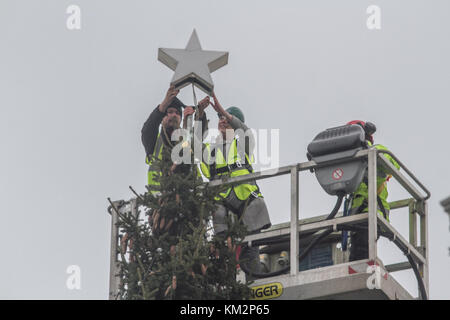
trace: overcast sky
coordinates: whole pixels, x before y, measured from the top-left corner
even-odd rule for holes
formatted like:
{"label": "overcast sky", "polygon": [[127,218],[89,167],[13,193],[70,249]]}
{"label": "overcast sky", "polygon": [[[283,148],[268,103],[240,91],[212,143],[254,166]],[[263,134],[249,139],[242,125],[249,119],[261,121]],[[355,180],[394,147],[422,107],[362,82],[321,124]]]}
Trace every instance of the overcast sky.
{"label": "overcast sky", "polygon": [[[229,64],[212,74],[217,95],[224,106],[237,105],[244,111],[247,125],[256,129],[280,129],[280,166],[306,161],[306,147],[319,131],[357,119],[372,121],[378,126],[374,141],[385,145],[433,192],[429,204],[430,276],[430,298],[450,299],[449,219],[438,202],[450,195],[448,127],[450,96],[450,22],[448,15],[450,4],[447,0],[423,1],[385,1],[377,0],[333,1],[239,1],[39,0],[1,0],[0,6],[0,138],[2,153],[0,159],[1,231],[0,299],[108,299],[110,228],[107,197],[117,200],[131,198],[130,185],[140,192],[145,190],[147,168],[140,133],[144,121],[164,96],[173,72],[156,60],[158,47],[184,48],[195,27],[203,49],[229,51]],[[300,218],[328,213],[336,200],[322,190],[311,173],[300,173]],[[273,223],[288,222],[290,212],[288,176],[260,182]],[[384,264],[406,261],[405,257],[389,243],[380,241],[379,251]],[[81,268],[81,290],[68,290],[66,268],[74,264]],[[81,30],[68,30],[66,9],[75,3],[81,10]],[[407,209],[391,212],[391,224],[407,237],[408,225]],[[381,30],[369,30],[366,25],[369,5],[377,5],[381,10]],[[393,274],[412,294],[417,295],[417,284],[410,270]],[[389,183],[391,201],[408,197],[394,180]],[[192,103],[192,90],[185,87],[179,97],[187,104]],[[215,114],[209,107],[210,127],[218,126]],[[199,99],[205,95],[197,90]]]}

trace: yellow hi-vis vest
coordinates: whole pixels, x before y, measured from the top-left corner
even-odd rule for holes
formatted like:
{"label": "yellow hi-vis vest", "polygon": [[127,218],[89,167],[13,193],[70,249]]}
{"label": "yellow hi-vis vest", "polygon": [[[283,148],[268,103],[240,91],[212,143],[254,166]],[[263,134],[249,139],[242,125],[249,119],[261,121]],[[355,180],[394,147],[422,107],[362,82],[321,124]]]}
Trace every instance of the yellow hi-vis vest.
{"label": "yellow hi-vis vest", "polygon": [[[225,177],[235,177],[249,174],[253,172],[251,166],[252,162],[249,158],[247,154],[245,154],[245,163],[238,153],[237,146],[237,139],[234,139],[230,145],[228,152],[227,159],[225,157],[221,149],[222,148],[215,148],[215,162],[210,165],[202,161],[200,165],[200,168],[204,176],[210,180],[216,178]],[[230,194],[232,187],[239,200],[247,200],[254,191],[259,197],[263,196],[258,192],[258,187],[255,182],[249,181],[229,188],[224,192],[220,193],[221,198],[225,198]],[[207,162],[211,164],[211,148],[210,144],[205,144],[208,157]]]}
{"label": "yellow hi-vis vest", "polygon": [[[384,171],[382,166],[377,166],[377,196],[379,197],[387,215],[386,219],[389,221],[389,212],[390,208],[389,204],[387,200],[388,194],[387,186],[386,185],[391,176]],[[363,206],[364,202],[368,203],[368,187],[366,183],[362,182],[359,186],[357,190],[353,194],[352,209],[357,208]],[[401,169],[399,165],[391,156],[387,154],[383,154],[397,169]],[[378,144],[373,146],[379,150],[389,150],[384,146]],[[366,205],[361,212],[368,212],[368,206]],[[383,213],[378,209],[378,213],[383,216]],[[370,142],[367,143],[371,146]]]}
{"label": "yellow hi-vis vest", "polygon": [[[152,167],[152,160],[147,157],[146,158],[146,162],[149,166],[148,171],[148,185],[159,185],[159,183],[153,178],[157,175],[161,175],[160,171],[154,167]],[[153,157],[158,159],[161,160],[162,158],[163,143],[162,138],[159,133],[158,135],[153,153]]]}

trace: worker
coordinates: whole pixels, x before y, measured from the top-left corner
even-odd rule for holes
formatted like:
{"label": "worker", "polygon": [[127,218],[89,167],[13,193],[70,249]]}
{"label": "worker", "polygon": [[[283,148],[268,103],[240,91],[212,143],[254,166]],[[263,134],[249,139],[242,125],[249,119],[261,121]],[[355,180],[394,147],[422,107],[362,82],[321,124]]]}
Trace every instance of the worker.
{"label": "worker", "polygon": [[[200,166],[203,174],[208,180],[220,179],[224,177],[234,177],[246,175],[252,173],[254,138],[246,124],[243,112],[238,107],[230,107],[224,110],[214,93],[212,93],[213,102],[209,102],[217,113],[219,118],[218,129],[220,133],[213,145],[205,144],[206,151]],[[235,214],[245,225],[249,234],[256,233],[271,226],[269,215],[265,202],[256,182],[254,180],[231,186],[219,194],[217,208],[213,214],[214,230],[216,234],[224,233],[228,230],[227,219],[231,213]],[[249,247],[240,259],[248,259],[248,267],[255,272],[260,272],[259,247]],[[237,136],[245,132],[244,137]],[[241,143],[245,143],[243,149]]]}
{"label": "worker", "polygon": [[[388,221],[389,221],[389,213],[390,207],[387,201],[388,194],[387,183],[391,177],[380,164],[377,168],[377,205],[378,213]],[[352,261],[364,259],[368,259],[368,233],[367,229],[362,231],[352,232],[351,237],[350,255],[349,260]],[[363,181],[352,195],[352,202],[350,214],[358,214],[368,212],[368,185],[367,170]],[[358,125],[362,127],[364,131],[366,140],[368,147],[373,147],[379,150],[388,150],[385,146],[378,144],[374,144],[373,135],[376,131],[376,127],[374,123],[358,120],[347,122],[347,125]],[[399,165],[388,153],[383,155],[398,169],[400,169]]]}
{"label": "worker", "polygon": [[[146,153],[146,162],[149,166],[148,173],[148,185],[159,185],[154,176],[158,174],[158,170],[152,164],[153,159],[163,159],[163,155],[168,155],[169,158],[163,160],[174,162],[170,158],[172,148],[178,142],[170,140],[175,130],[180,128],[182,113],[182,108],[185,108],[185,117],[194,113],[194,107],[187,107],[176,97],[179,92],[172,84],[166,94],[164,99],[153,111],[145,122],[141,131],[141,137]],[[200,101],[198,107],[198,115],[195,116],[202,122],[204,132],[207,124],[204,110],[209,104],[209,97]],[[162,152],[166,147],[169,153]],[[159,130],[160,124],[162,129]]]}

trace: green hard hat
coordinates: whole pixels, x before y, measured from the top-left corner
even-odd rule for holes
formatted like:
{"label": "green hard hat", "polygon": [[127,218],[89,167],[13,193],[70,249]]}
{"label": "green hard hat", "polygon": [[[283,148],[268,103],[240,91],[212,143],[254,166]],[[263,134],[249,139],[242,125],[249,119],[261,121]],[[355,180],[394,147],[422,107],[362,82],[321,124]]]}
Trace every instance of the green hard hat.
{"label": "green hard hat", "polygon": [[226,109],[226,111],[230,114],[237,117],[241,122],[245,122],[245,120],[243,112],[237,107],[233,106]]}

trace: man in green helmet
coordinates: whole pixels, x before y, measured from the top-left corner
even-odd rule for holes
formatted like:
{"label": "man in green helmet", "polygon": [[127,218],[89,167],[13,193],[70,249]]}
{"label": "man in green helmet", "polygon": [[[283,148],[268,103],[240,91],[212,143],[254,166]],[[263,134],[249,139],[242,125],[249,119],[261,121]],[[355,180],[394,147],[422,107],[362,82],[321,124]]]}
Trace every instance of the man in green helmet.
{"label": "man in green helmet", "polygon": [[[238,107],[231,107],[224,110],[213,92],[212,96],[214,101],[210,103],[218,114],[219,118],[218,129],[220,133],[213,145],[205,144],[206,152],[204,152],[201,170],[205,177],[210,180],[219,179],[226,177],[235,177],[249,174],[253,172],[252,164],[253,160],[254,138],[252,133],[246,125],[243,112]],[[214,229],[216,233],[227,232],[227,219],[230,213],[234,213],[243,223],[250,234],[259,232],[263,229],[269,228],[271,224],[267,207],[255,180],[232,186],[220,194],[216,211],[213,214]],[[250,247],[241,258],[250,260],[249,266],[252,271],[259,272],[260,268],[259,257],[259,251],[257,247]]]}

